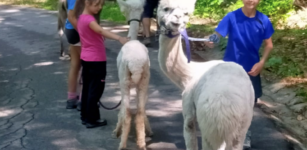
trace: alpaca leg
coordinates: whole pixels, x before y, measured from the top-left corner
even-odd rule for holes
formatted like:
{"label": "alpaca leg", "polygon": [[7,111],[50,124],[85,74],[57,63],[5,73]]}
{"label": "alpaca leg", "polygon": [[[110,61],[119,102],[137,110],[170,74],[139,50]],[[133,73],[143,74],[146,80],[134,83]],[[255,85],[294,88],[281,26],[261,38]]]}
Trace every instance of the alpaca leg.
{"label": "alpaca leg", "polygon": [[[121,135],[121,140],[119,148],[120,149],[126,148],[128,136],[129,134],[131,122],[131,115],[129,105],[129,99],[125,98],[122,102],[123,103],[120,112],[119,117],[119,121],[115,130],[116,131],[116,135]],[[130,89],[128,92],[128,90],[126,91],[127,97],[131,96],[130,95]]]}
{"label": "alpaca leg", "polygon": [[[145,111],[145,103],[142,98],[141,100],[139,96],[138,100],[137,112],[135,119],[136,129],[137,138],[136,142],[139,149],[144,150],[146,149],[145,136],[145,123],[144,119]],[[142,90],[138,89],[137,92],[142,92]],[[141,95],[144,93],[140,93],[137,95]]]}
{"label": "alpaca leg", "polygon": [[244,132],[240,133],[240,134],[232,143],[232,147],[227,149],[232,150],[243,150],[244,142],[246,136],[246,132]]}
{"label": "alpaca leg", "polygon": [[[144,108],[145,110],[145,105],[148,99],[148,90],[149,80],[150,76],[149,69],[146,71],[144,71],[143,78],[140,83],[139,85],[140,89],[141,89],[145,90],[143,91],[144,95],[143,97],[144,101]],[[146,114],[146,112],[144,109],[144,114],[145,130],[146,136],[150,137],[153,136],[153,133],[149,122]],[[146,70],[145,68],[144,70]],[[144,88],[145,87],[147,88]]]}
{"label": "alpaca leg", "polygon": [[127,138],[128,140],[128,135],[130,130],[131,120],[131,115],[129,106],[130,96],[130,84],[129,80],[123,79],[124,81],[124,83],[121,82],[122,100],[121,114],[122,122],[118,125],[120,126],[121,123],[122,126],[121,140],[120,144],[119,149],[126,148]]}
{"label": "alpaca leg", "polygon": [[123,116],[124,120],[123,118],[122,130],[121,139],[119,149],[122,150],[120,149],[125,149],[127,145],[127,141],[130,129],[131,121],[131,114],[129,108],[123,108],[124,110],[123,114],[124,114]]}
{"label": "alpaca leg", "polygon": [[[138,106],[137,111],[135,123],[136,123],[137,141],[138,148],[144,150],[146,149],[145,133],[146,127],[144,126],[147,126],[147,131],[151,132],[148,134],[152,133],[149,124],[148,120],[146,116],[145,110],[145,106],[147,101],[147,93],[149,78],[146,73],[143,73],[142,78],[138,84],[137,89],[137,102]],[[145,120],[146,117],[146,122]]]}
{"label": "alpaca leg", "polygon": [[183,98],[183,109],[184,127],[184,137],[187,150],[198,150],[197,138],[196,133],[196,113],[194,105],[193,107],[193,102],[189,97],[184,95]]}
{"label": "alpaca leg", "polygon": [[247,118],[243,120],[249,120],[241,124],[243,125],[241,129],[240,127],[238,130],[238,134],[239,133],[237,138],[232,142],[233,146],[231,150],[243,150],[245,138],[246,138],[246,135],[250,126],[250,123],[248,122],[251,122],[252,117],[251,115]]}
{"label": "alpaca leg", "polygon": [[144,117],[145,125],[145,132],[147,137],[151,137],[155,134],[152,132],[151,126],[150,128],[150,123],[149,122],[146,113]]}
{"label": "alpaca leg", "polygon": [[122,107],[118,115],[118,121],[116,127],[113,132],[112,136],[113,138],[117,138],[120,137],[120,136],[122,132],[121,133],[122,129],[121,131],[123,122],[123,118]]}
{"label": "alpaca leg", "polygon": [[206,139],[202,137],[202,150],[214,150],[212,148]]}

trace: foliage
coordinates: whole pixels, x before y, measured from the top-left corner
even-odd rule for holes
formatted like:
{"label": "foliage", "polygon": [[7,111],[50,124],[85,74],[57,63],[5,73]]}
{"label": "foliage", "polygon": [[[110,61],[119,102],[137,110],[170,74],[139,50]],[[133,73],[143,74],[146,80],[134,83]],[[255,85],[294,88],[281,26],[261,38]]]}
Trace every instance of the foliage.
{"label": "foliage", "polygon": [[115,22],[122,23],[126,21],[125,17],[123,15],[120,11],[120,9],[117,3],[116,2],[112,2],[106,1],[102,9],[101,15],[101,19],[102,19]]}
{"label": "foliage", "polygon": [[[220,19],[224,16],[229,12],[237,9],[243,6],[243,4],[242,0],[197,0],[196,6],[195,9],[195,15],[196,15],[203,18],[207,18]],[[258,5],[258,10],[272,18],[279,17],[285,18],[287,13],[293,10],[293,0],[282,0],[278,1],[274,0],[260,0],[259,7]]]}

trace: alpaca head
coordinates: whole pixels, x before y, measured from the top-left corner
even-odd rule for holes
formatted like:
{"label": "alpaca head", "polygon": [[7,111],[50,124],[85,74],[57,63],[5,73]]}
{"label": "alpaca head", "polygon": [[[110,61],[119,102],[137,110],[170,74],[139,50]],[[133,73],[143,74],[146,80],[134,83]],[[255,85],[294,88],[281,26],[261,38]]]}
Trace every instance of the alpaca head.
{"label": "alpaca head", "polygon": [[186,27],[187,24],[189,20],[191,14],[193,13],[195,5],[196,0],[160,0],[160,1],[157,13],[158,21],[159,25],[173,32],[177,32]]}
{"label": "alpaca head", "polygon": [[146,0],[117,0],[118,3],[120,7],[121,12],[125,15],[127,21],[133,19],[139,19],[139,21],[143,12],[143,8],[145,1]]}

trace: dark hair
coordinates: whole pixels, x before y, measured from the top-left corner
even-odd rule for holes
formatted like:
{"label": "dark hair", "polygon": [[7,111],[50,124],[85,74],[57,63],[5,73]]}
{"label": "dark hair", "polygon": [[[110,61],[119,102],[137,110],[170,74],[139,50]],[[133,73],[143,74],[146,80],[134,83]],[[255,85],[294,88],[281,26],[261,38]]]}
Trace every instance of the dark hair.
{"label": "dark hair", "polygon": [[[78,19],[80,15],[81,15],[84,10],[85,6],[85,1],[87,0],[77,0],[75,4],[74,11],[76,18]],[[100,14],[102,10],[102,8],[98,13],[94,15],[94,17],[99,25],[100,22]],[[90,2],[91,3],[97,0],[89,0]]]}

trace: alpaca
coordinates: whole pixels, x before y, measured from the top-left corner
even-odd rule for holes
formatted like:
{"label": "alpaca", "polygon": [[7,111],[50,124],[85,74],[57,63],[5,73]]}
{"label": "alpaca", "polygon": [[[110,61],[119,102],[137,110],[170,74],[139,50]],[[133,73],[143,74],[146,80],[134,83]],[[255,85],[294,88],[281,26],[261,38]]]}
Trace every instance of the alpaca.
{"label": "alpaca", "polygon": [[254,91],[249,77],[243,68],[238,64],[231,62],[226,62],[219,60],[214,60],[202,63],[198,63],[194,62],[188,63],[187,58],[183,52],[180,33],[185,27],[189,20],[189,16],[194,10],[195,1],[175,0],[161,0],[158,9],[158,22],[162,31],[159,37],[159,49],[158,60],[161,69],[166,76],[183,91],[182,95],[183,99],[182,105],[183,107],[184,127],[184,137],[187,150],[198,150],[196,131],[196,122],[198,122],[202,138],[202,150],[242,150],[245,137],[252,120],[253,115],[254,97]]}
{"label": "alpaca", "polygon": [[141,20],[141,16],[143,12],[143,8],[145,1],[146,0],[117,0],[118,3],[120,7],[121,12],[122,12],[126,19],[128,24],[130,25],[129,27],[128,38],[129,36],[131,40],[137,40],[137,36],[139,32],[139,28]]}
{"label": "alpaca", "polygon": [[113,136],[117,137],[121,136],[121,141],[118,149],[126,148],[127,139],[130,130],[131,118],[131,113],[129,108],[130,96],[130,89],[133,85],[136,87],[137,99],[137,111],[136,115],[135,120],[137,135],[137,145],[139,149],[146,149],[145,133],[149,136],[153,135],[149,122],[146,115],[145,108],[146,103],[148,98],[147,94],[150,76],[150,63],[148,53],[148,49],[141,43],[137,40],[137,36],[139,24],[138,20],[140,19],[143,8],[143,0],[117,0],[122,10],[130,23],[130,27],[128,35],[132,40],[126,43],[121,49],[118,55],[117,60],[118,75],[120,82],[122,106],[118,115],[118,121],[115,129],[113,132]]}
{"label": "alpaca", "polygon": [[58,33],[60,40],[60,57],[64,57],[65,56],[64,49],[63,38],[65,26],[66,21],[67,17],[67,1],[65,0],[59,0],[58,3],[58,26],[57,30],[58,28]]}

